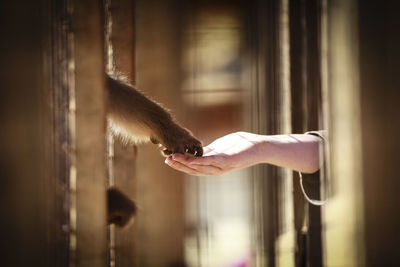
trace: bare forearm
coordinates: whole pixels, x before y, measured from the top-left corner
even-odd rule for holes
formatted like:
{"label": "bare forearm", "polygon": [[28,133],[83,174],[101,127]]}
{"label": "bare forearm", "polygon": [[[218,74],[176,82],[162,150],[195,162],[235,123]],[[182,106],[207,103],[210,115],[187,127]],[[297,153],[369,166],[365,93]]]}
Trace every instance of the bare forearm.
{"label": "bare forearm", "polygon": [[217,176],[233,170],[249,167],[261,163],[265,163],[288,168],[307,173],[312,173],[318,170],[320,166],[319,159],[319,152],[320,138],[312,135],[300,134],[302,135],[262,135],[245,132],[235,132],[219,138],[204,148],[204,156],[196,158],[182,155],[174,155],[166,159],[166,163],[170,166],[178,170],[194,175],[208,175]]}
{"label": "bare forearm", "polygon": [[258,143],[259,148],[259,159],[261,162],[288,168],[305,173],[311,173],[315,172],[320,168],[319,149],[321,139],[317,136],[302,134],[290,134],[288,135],[278,135],[262,136],[263,142]]}

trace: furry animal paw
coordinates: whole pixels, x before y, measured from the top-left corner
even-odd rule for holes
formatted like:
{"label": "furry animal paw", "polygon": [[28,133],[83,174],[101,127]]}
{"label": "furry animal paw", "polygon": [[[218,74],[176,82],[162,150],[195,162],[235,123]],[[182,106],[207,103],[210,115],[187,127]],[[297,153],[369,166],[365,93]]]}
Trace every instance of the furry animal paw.
{"label": "furry animal paw", "polygon": [[177,153],[184,154],[189,154],[195,156],[202,156],[203,154],[202,143],[197,139],[187,130],[178,126],[174,127],[176,128],[171,128],[161,133],[160,137],[156,138],[152,137],[151,141],[156,144],[161,144],[162,148],[162,152],[164,156],[166,156]]}

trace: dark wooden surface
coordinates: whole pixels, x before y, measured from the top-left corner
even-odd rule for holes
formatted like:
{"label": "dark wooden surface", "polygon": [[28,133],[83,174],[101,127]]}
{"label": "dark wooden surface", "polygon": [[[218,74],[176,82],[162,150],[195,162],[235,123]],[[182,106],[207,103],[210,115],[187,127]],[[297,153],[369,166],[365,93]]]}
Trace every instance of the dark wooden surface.
{"label": "dark wooden surface", "polygon": [[107,266],[106,188],[106,142],[105,135],[106,131],[105,118],[104,36],[103,23],[103,9],[101,1],[74,1],[72,18],[73,42],[74,48],[73,52],[75,72],[75,102],[76,108],[75,115],[75,127],[71,131],[76,136],[71,136],[72,147],[75,159],[71,160],[71,168],[76,168],[76,193],[71,186],[71,198],[75,197],[76,213],[76,251],[75,258],[71,259],[71,264],[78,266]]}
{"label": "dark wooden surface", "polygon": [[[322,129],[321,83],[320,60],[320,15],[321,11],[319,1],[308,0],[304,1],[289,1],[290,13],[290,61],[292,104],[292,132],[297,133],[302,133],[312,130],[318,130]],[[314,206],[308,203],[305,199],[299,185],[299,177],[298,173],[294,173],[293,185],[294,189],[294,206],[296,237],[296,266],[322,266],[321,212],[319,207]],[[308,188],[316,199],[319,199],[319,189],[316,185]],[[316,175],[315,179],[320,178]]]}
{"label": "dark wooden surface", "polygon": [[51,31],[50,1],[33,2],[29,1],[2,1],[0,5],[1,39],[0,46],[2,53],[2,58],[0,66],[0,119],[1,123],[0,140],[0,211],[2,215],[0,225],[0,254],[2,266],[54,266],[56,261],[54,253],[56,244],[54,238],[59,226],[56,217],[56,200],[54,187],[56,187],[54,162],[52,158],[54,154],[53,146],[55,137],[53,129],[54,114],[52,110],[54,104],[51,76]]}
{"label": "dark wooden surface", "polygon": [[398,32],[400,25],[398,14],[398,1],[386,1],[376,6],[367,1],[358,1],[359,14],[360,72],[362,138],[363,158],[363,180],[364,184],[363,193],[364,197],[366,261],[367,266],[400,266],[399,256],[400,250],[398,243],[400,236],[398,229],[400,225],[400,216],[398,211],[400,182],[398,172],[398,167],[400,160],[399,153],[400,147],[398,139],[400,132],[400,111],[399,107],[400,93],[400,77],[399,73],[400,67],[400,38]]}
{"label": "dark wooden surface", "polygon": [[[135,31],[134,0],[111,0],[109,8],[112,23],[110,40],[113,50],[112,60],[116,71],[122,73],[133,85],[135,81]],[[114,185],[128,196],[132,200],[137,200],[136,159],[137,148],[131,144],[123,144],[118,138],[114,138],[113,173]],[[138,235],[137,230],[137,220],[136,223],[130,224],[123,229],[115,228],[115,263],[117,267],[132,266],[138,266],[137,239]]]}

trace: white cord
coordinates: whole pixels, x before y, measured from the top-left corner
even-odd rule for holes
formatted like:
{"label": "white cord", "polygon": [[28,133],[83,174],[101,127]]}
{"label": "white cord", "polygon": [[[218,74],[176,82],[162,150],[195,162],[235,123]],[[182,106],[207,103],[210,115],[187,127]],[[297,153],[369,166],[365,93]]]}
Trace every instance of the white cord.
{"label": "white cord", "polygon": [[303,184],[303,181],[301,172],[299,172],[300,180],[300,186],[303,194],[307,201],[311,204],[316,206],[320,206],[324,205],[327,201],[327,199],[323,200],[319,200],[311,199],[307,194],[305,191]]}

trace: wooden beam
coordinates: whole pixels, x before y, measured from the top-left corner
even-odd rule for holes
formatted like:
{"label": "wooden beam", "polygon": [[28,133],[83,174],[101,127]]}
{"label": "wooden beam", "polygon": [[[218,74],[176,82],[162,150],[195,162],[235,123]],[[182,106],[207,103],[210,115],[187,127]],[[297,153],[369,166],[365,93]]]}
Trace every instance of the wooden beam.
{"label": "wooden beam", "polygon": [[70,177],[71,197],[71,227],[74,232],[70,235],[71,259],[71,266],[88,266],[99,267],[107,265],[106,187],[105,99],[104,58],[103,14],[102,1],[93,1],[73,1],[72,21],[73,25],[73,48],[74,64],[70,66],[74,68],[75,86],[70,93],[71,100],[70,105],[71,114],[70,119],[72,151],[71,158],[71,173]]}
{"label": "wooden beam", "polygon": [[[108,0],[106,10],[106,20],[109,24],[107,35],[108,37],[107,44],[109,49],[112,48],[108,63],[110,68],[122,74],[128,79],[130,83],[134,83],[135,79],[135,61],[134,52],[135,48],[134,37],[134,0]],[[131,199],[135,201],[137,199],[136,160],[136,155],[137,151],[136,146],[129,144],[125,144],[117,138],[109,137],[112,147],[113,154],[110,163],[112,166],[110,169],[110,185],[115,186]],[[137,223],[130,223],[122,229],[115,227],[110,227],[110,240],[112,247],[110,253],[110,260],[118,267],[138,265],[138,259],[136,243],[137,237]]]}
{"label": "wooden beam", "polygon": [[0,5],[1,39],[0,46],[2,53],[2,59],[0,65],[0,119],[1,123],[0,140],[0,210],[2,217],[0,224],[0,254],[2,266],[54,266],[52,260],[50,240],[54,212],[53,197],[51,189],[53,178],[53,167],[48,160],[52,150],[51,95],[47,70],[47,58],[44,51],[47,46],[49,34],[49,14],[47,9],[49,2],[44,0],[35,2],[29,1],[2,1]]}

